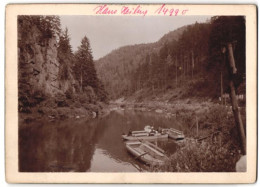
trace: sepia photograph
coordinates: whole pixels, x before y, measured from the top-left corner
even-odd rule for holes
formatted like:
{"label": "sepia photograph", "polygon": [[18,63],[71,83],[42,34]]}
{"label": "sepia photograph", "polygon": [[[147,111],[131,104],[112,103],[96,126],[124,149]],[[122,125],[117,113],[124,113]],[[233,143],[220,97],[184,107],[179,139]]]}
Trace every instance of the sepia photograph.
{"label": "sepia photograph", "polygon": [[213,14],[189,15],[190,9],[177,9],[163,4],[154,6],[154,15],[149,15],[149,9],[143,5],[120,6],[92,5],[93,15],[49,14],[20,14],[16,15],[17,38],[17,150],[17,173],[167,173],[248,173],[248,128],[247,55],[247,17],[243,15],[227,15]]}

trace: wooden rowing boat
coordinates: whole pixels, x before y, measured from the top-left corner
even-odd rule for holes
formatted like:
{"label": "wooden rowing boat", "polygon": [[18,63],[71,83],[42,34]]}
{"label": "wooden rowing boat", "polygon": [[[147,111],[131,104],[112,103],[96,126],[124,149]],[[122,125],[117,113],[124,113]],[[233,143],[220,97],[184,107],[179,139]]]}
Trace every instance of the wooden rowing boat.
{"label": "wooden rowing boat", "polygon": [[129,132],[128,135],[122,135],[122,138],[126,140],[132,140],[130,141],[139,140],[154,140],[164,138],[168,138],[168,134],[164,133],[165,132],[160,133],[157,131],[152,129],[154,128],[152,127],[148,125],[149,126],[145,126],[144,130],[134,131]]}
{"label": "wooden rowing boat", "polygon": [[169,129],[162,129],[162,132],[164,132],[168,134],[168,137],[176,140],[180,140],[185,138],[185,137],[182,131],[180,131],[176,129],[171,128]]}
{"label": "wooden rowing boat", "polygon": [[144,133],[150,133],[144,130],[139,130],[141,131],[131,131],[131,134],[135,134]]}
{"label": "wooden rowing boat", "polygon": [[150,135],[152,134],[146,133],[137,133],[139,134],[126,135],[122,135],[122,138],[125,140],[132,140],[130,141],[137,140],[152,140],[161,139],[168,138],[168,134],[161,134],[161,133]]}
{"label": "wooden rowing boat", "polygon": [[150,133],[153,129],[153,127],[152,127],[148,125],[149,126],[145,126],[144,129],[144,130],[135,131],[131,131],[131,134],[135,134],[146,133]]}
{"label": "wooden rowing boat", "polygon": [[154,165],[152,166],[159,165],[157,166],[164,165],[166,160],[168,160],[168,158],[165,154],[164,151],[155,145],[149,142],[132,141],[128,141],[127,143],[126,141],[126,148],[131,154],[135,156],[135,159],[138,159],[149,165]]}

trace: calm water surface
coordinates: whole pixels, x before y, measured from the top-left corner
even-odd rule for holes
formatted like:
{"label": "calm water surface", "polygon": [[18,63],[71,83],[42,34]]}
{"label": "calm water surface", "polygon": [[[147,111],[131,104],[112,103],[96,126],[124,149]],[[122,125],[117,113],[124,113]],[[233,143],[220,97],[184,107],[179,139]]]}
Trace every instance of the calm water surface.
{"label": "calm water surface", "polygon": [[[173,127],[182,130],[173,119],[164,118],[164,115],[151,112],[136,112],[128,110],[118,110],[112,112],[107,116],[101,119],[94,119],[90,121],[86,121],[82,119],[75,119],[59,122],[34,122],[27,125],[23,124],[19,131],[19,170],[22,172],[130,172],[147,171],[147,166],[135,159],[127,151],[121,137],[122,133],[127,133],[131,130],[142,130],[145,125],[152,125],[156,128],[159,127]],[[165,150],[169,154],[174,153],[177,148],[176,141],[169,139],[153,142]]]}

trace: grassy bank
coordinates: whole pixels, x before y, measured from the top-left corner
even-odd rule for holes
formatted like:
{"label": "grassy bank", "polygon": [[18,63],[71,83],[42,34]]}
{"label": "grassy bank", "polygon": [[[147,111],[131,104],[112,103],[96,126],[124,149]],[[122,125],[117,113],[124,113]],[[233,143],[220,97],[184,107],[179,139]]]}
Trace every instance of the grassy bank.
{"label": "grassy bank", "polygon": [[56,97],[44,98],[39,100],[33,104],[27,105],[23,110],[19,112],[19,124],[28,123],[32,121],[43,120],[51,121],[60,120],[64,120],[70,118],[74,118],[78,119],[81,118],[90,119],[102,116],[107,113],[107,104],[91,99],[86,95],[77,95],[72,97],[68,97],[64,95],[60,95]]}
{"label": "grassy bank", "polygon": [[[236,163],[242,155],[241,154],[240,142],[237,128],[234,122],[233,114],[229,108],[221,106],[212,106],[207,112],[192,114],[187,111],[180,114],[178,121],[189,128],[184,132],[187,138],[183,142],[179,143],[179,148],[175,154],[170,155],[170,159],[165,166],[158,168],[151,168],[152,171],[188,172],[234,172]],[[241,109],[241,114],[245,125],[245,113],[244,109]]]}
{"label": "grassy bank", "polygon": [[[241,152],[240,141],[237,128],[235,124],[232,109],[230,105],[224,106],[217,102],[209,99],[204,100],[196,98],[191,98],[187,99],[178,99],[172,102],[160,101],[154,101],[142,100],[140,103],[136,102],[132,103],[128,100],[119,100],[114,103],[121,107],[141,111],[153,111],[161,114],[168,118],[174,118],[176,124],[173,124],[173,127],[184,127],[180,129],[184,132],[186,138],[183,142],[179,142],[179,148],[173,155],[169,155],[170,160],[162,167],[151,167],[150,171],[175,172],[234,172],[236,163],[242,155]],[[243,123],[246,131],[246,118],[245,107],[240,107],[240,111]]]}

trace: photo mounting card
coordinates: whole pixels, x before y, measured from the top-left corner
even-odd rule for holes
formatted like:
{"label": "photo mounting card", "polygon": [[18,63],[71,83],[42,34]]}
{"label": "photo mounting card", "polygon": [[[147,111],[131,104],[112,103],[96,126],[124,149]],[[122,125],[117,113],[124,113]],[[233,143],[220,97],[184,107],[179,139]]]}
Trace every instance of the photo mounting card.
{"label": "photo mounting card", "polygon": [[10,183],[252,183],[256,182],[257,150],[257,91],[256,87],[257,73],[257,44],[256,5],[250,5],[131,4],[11,4],[6,6],[6,114],[5,134],[6,140],[6,181]]}

